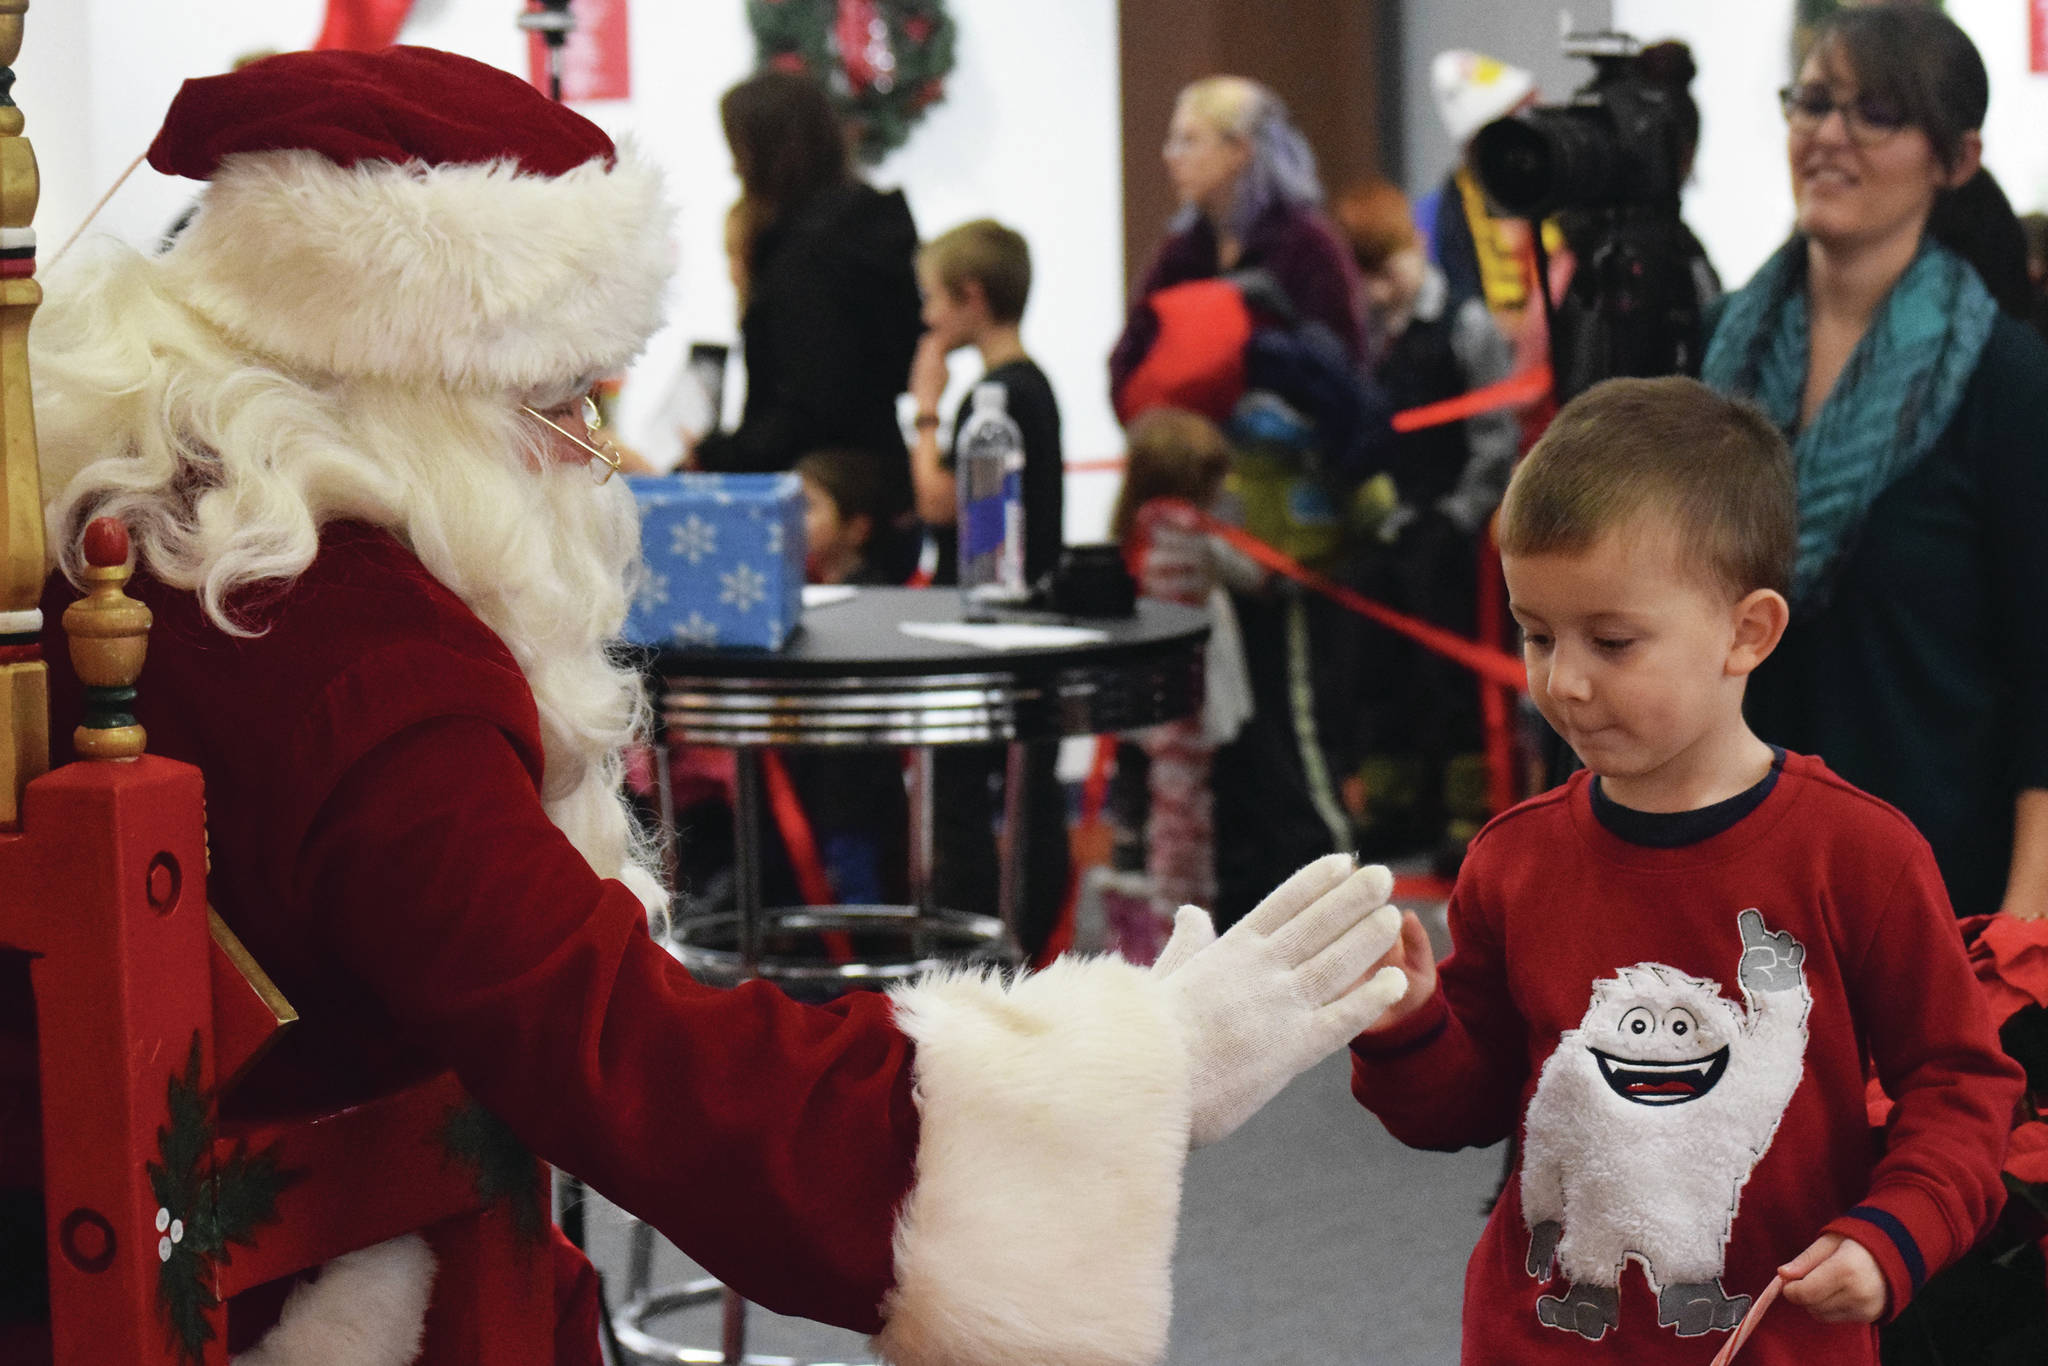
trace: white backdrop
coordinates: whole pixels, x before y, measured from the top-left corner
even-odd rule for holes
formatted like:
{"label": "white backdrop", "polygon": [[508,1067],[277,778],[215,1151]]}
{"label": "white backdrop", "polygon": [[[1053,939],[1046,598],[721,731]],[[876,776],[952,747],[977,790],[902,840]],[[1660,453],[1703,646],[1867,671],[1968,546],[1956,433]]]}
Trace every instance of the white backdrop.
{"label": "white backdrop", "polygon": [[[1694,181],[1686,196],[1686,216],[1730,288],[1743,284],[1791,229],[1792,203],[1784,153],[1786,135],[1774,92],[1789,82],[1792,0],[1614,0],[1615,26],[1649,41],[1676,36],[1692,44],[1700,73],[1693,90],[1702,110],[1703,132]],[[2028,0],[1948,0],[1946,9],[1975,41],[1990,75],[1991,100],[1985,128],[1986,162],[2019,212],[2048,208],[2048,77],[2027,72]]]}
{"label": "white backdrop", "polygon": [[[1117,454],[1121,440],[1107,401],[1104,362],[1123,318],[1120,117],[1116,0],[952,0],[960,37],[945,100],[931,110],[907,146],[871,173],[876,184],[904,188],[925,237],[972,217],[995,216],[1025,233],[1038,273],[1024,331],[1026,344],[1048,372],[1062,406],[1069,460]],[[322,0],[37,0],[29,15],[16,95],[43,163],[45,191],[37,222],[46,259],[148,142],[182,79],[223,71],[246,50],[305,46],[319,31]],[[666,170],[676,207],[679,268],[670,303],[671,326],[654,339],[628,385],[642,397],[664,385],[690,340],[734,341],[734,305],[722,250],[723,214],[737,192],[715,110],[720,93],[751,70],[754,53],[742,0],[639,0],[631,6],[633,99],[580,107],[615,136],[629,136]],[[418,0],[400,41],[442,47],[526,74],[526,39],[514,28],[519,0]],[[153,242],[198,188],[141,169],[92,225],[139,244]],[[1114,491],[1113,476],[1076,476],[1069,484],[1068,539],[1100,538]],[[955,361],[955,402],[977,364],[964,355]]]}

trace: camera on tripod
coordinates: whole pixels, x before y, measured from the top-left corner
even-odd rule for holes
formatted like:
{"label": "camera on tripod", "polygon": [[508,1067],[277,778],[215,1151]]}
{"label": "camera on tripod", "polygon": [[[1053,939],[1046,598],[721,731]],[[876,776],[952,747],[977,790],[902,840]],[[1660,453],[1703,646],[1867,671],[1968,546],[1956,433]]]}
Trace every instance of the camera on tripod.
{"label": "camera on tripod", "polygon": [[1555,220],[1576,263],[1563,299],[1552,302],[1540,227],[1533,233],[1539,289],[1548,320],[1554,396],[1561,404],[1604,378],[1697,373],[1702,350],[1702,309],[1720,290],[1703,250],[1680,218],[1680,194],[1698,134],[1698,111],[1685,87],[1693,75],[1690,54],[1677,44],[1660,44],[1648,58],[1633,37],[1604,32],[1566,38],[1564,52],[1593,62],[1594,77],[1564,105],[1531,108],[1484,126],[1474,137],[1469,162],[1489,199],[1508,216]]}
{"label": "camera on tripod", "polygon": [[1684,176],[1683,130],[1671,85],[1647,77],[1636,61],[1641,46],[1628,34],[1604,32],[1565,38],[1564,55],[1590,59],[1595,75],[1563,105],[1527,109],[1487,124],[1475,136],[1471,152],[1472,167],[1488,196],[1510,216],[1538,219],[1566,210],[1674,205]]}

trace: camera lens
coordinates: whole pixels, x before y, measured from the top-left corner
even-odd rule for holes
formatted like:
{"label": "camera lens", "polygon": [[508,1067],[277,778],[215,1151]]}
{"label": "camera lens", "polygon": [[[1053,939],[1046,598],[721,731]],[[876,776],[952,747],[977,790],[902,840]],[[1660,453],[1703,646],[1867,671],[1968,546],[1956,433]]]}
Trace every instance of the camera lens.
{"label": "camera lens", "polygon": [[1623,154],[1611,120],[1594,107],[1538,108],[1486,125],[1475,137],[1472,150],[1473,167],[1487,194],[1508,214],[1521,217],[1546,217],[1565,206],[1580,207],[1614,203],[1621,187],[1619,169]]}
{"label": "camera lens", "polygon": [[1473,143],[1473,166],[1487,194],[1504,210],[1513,216],[1533,216],[1548,212],[1559,174],[1551,144],[1534,125],[1509,117],[1482,128]]}

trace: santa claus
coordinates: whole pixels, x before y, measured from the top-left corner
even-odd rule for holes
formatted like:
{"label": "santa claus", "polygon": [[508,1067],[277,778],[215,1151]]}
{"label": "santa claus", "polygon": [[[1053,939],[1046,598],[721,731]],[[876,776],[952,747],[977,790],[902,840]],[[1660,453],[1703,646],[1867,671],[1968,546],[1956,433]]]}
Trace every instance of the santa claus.
{"label": "santa claus", "polygon": [[[1385,873],[1336,856],[1310,865],[1222,939],[1190,908],[1157,966],[1069,960],[1017,981],[967,973],[806,1008],[759,984],[718,992],[693,981],[647,931],[661,897],[618,796],[618,750],[642,722],[641,681],[607,654],[637,554],[634,508],[575,417],[593,377],[618,370],[656,325],[669,253],[663,193],[655,174],[592,125],[500,71],[445,53],[396,47],[376,54],[292,53],[182,88],[149,155],[159,171],[209,182],[194,220],[161,256],[102,245],[55,275],[32,337],[50,536],[69,575],[88,518],[119,516],[136,544],[135,593],[157,614],[139,711],[155,750],[204,770],[215,906],[300,1009],[303,1025],[247,1084],[318,1095],[446,1066],[532,1150],[647,1220],[727,1283],[764,1305],[869,1332],[898,1363],[1141,1363],[1163,1353],[1181,1166],[1189,1146],[1222,1138],[1296,1074],[1370,1023],[1404,989],[1397,970],[1368,971],[1397,934]],[[459,1361],[461,1327],[432,1305],[353,1357],[287,1313],[261,1359]],[[567,1296],[558,1360],[597,1361],[590,1306]],[[77,696],[52,641],[52,697]],[[73,591],[58,574],[44,607],[54,623]]]}

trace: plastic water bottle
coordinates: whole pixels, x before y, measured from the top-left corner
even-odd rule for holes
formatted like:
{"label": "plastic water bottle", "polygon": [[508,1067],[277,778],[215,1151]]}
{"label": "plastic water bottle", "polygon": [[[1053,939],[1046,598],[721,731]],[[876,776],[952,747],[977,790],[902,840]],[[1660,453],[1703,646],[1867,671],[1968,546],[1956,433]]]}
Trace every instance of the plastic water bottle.
{"label": "plastic water bottle", "polygon": [[971,411],[960,433],[956,474],[958,501],[959,581],[967,617],[988,616],[995,607],[1025,603],[1030,591],[1024,575],[1024,537],[1022,483],[1024,453],[1021,429],[1006,411],[1006,389],[1000,383],[982,383],[973,390]]}

